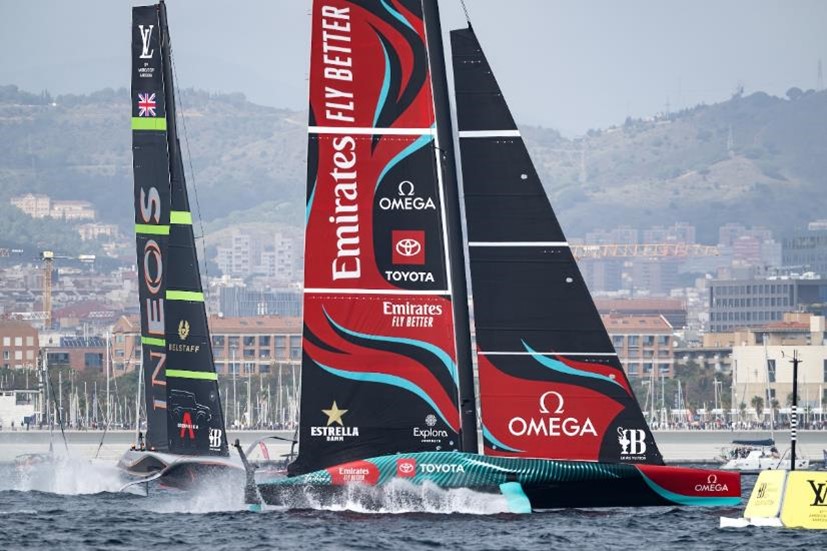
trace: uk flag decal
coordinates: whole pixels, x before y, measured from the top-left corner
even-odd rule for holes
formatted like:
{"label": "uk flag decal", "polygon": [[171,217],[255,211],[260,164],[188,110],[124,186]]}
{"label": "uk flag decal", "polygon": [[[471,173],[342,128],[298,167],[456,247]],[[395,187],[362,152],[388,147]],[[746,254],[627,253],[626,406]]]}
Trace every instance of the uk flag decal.
{"label": "uk flag decal", "polygon": [[156,117],[156,93],[138,93],[138,113],[139,117]]}

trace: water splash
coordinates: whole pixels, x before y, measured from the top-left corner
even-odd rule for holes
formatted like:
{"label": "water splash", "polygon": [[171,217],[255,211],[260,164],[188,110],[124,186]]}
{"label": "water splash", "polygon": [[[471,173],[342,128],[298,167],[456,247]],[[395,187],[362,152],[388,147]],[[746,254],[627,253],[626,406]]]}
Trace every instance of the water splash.
{"label": "water splash", "polygon": [[34,491],[65,495],[95,494],[105,492],[117,492],[123,484],[120,473],[114,462],[55,456],[25,465],[7,464],[0,472],[0,490],[12,490],[24,492]]}
{"label": "water splash", "polygon": [[203,514],[209,513],[241,511],[247,510],[244,500],[243,478],[236,473],[229,472],[225,473],[217,473],[205,478],[194,487],[185,491],[166,488],[153,485],[150,490],[148,499],[139,506],[145,510],[161,514],[178,513]]}
{"label": "water splash", "polygon": [[344,487],[342,492],[333,498],[321,500],[309,493],[305,493],[303,497],[294,503],[290,503],[286,508],[307,508],[334,511],[349,511],[370,514],[401,514],[412,513],[494,515],[509,512],[507,501],[501,494],[484,493],[465,488],[445,489],[429,482],[417,486],[407,481],[396,479],[380,487],[373,487],[361,485],[351,485]]}

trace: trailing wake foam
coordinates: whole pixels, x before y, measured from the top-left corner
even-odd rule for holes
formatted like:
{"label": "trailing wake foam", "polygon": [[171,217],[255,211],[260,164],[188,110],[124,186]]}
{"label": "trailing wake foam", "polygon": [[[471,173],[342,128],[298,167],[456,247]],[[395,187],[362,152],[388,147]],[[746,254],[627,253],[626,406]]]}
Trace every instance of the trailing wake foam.
{"label": "trailing wake foam", "polygon": [[467,488],[445,489],[431,483],[419,485],[403,480],[396,480],[382,487],[355,485],[348,486],[344,492],[329,497],[325,497],[308,492],[295,498],[282,506],[289,509],[315,509],[335,511],[349,511],[374,514],[399,514],[410,513],[491,515],[510,512],[506,498],[501,495],[478,492]]}
{"label": "trailing wake foam", "polygon": [[65,495],[80,495],[119,491],[123,484],[121,473],[111,461],[81,459],[77,458],[56,457],[53,459],[26,466],[22,466],[9,463],[0,465],[0,490],[29,491],[44,492]]}

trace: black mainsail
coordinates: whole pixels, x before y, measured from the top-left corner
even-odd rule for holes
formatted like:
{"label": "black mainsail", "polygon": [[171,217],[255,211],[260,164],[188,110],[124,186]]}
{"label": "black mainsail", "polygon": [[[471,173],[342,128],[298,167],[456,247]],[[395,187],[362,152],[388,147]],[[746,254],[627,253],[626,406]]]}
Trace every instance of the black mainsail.
{"label": "black mainsail", "polygon": [[504,98],[472,28],[451,31],[453,61],[475,321],[484,452],[493,455],[629,463],[662,464],[662,458],[644,418]]}
{"label": "black mainsail", "polygon": [[169,163],[167,143],[167,124],[161,56],[158,10],[156,6],[133,7],[132,50],[132,83],[131,87],[134,191],[142,353],[142,367],[144,371],[147,423],[146,446],[151,449],[168,450],[167,433],[166,365],[167,361],[165,315],[165,300],[168,265],[169,218],[170,204]]}
{"label": "black mainsail", "polygon": [[166,9],[162,1],[160,5],[133,8],[133,36],[132,115],[136,226],[144,374],[146,383],[147,449],[189,455],[228,455],[227,442],[213,359],[181,153],[176,130],[175,104]]}

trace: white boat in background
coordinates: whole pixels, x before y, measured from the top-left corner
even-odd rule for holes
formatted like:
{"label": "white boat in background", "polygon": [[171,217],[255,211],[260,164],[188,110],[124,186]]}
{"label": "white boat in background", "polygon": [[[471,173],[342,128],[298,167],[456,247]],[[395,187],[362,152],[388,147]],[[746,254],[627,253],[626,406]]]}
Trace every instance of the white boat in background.
{"label": "white boat in background", "polygon": [[[722,470],[732,470],[747,474],[755,474],[768,470],[791,470],[791,461],[788,453],[781,455],[776,447],[773,438],[765,440],[733,440],[733,447],[723,452],[722,457],[724,463],[721,467]],[[795,470],[806,470],[810,468],[810,459],[797,457],[795,463]]]}

